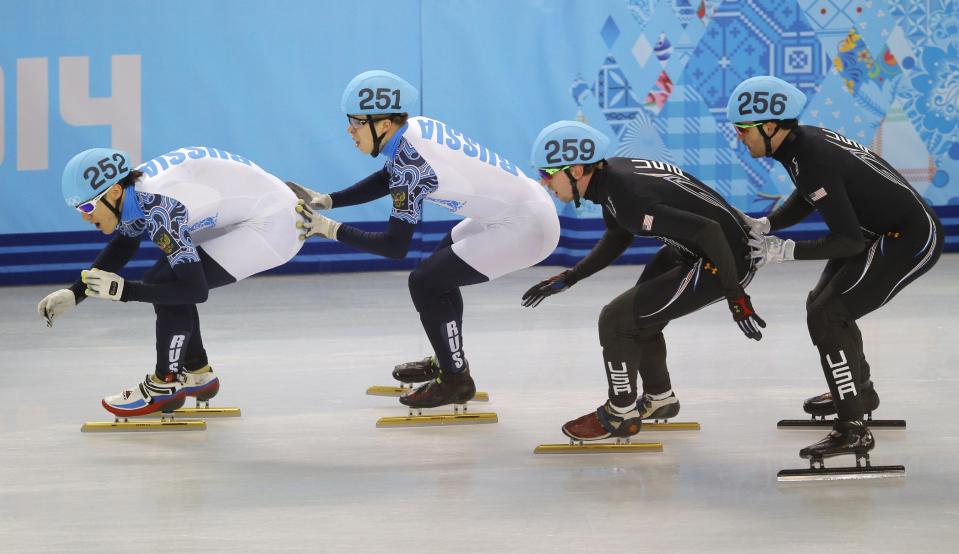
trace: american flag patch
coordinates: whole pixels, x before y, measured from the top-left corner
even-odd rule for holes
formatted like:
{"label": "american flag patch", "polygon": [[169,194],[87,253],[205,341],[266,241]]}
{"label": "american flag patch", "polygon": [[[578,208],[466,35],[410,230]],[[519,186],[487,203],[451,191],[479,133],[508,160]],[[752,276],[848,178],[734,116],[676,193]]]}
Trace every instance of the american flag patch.
{"label": "american flag patch", "polygon": [[647,231],[651,231],[653,224],[654,217],[652,215],[646,214],[644,217],[642,225],[642,230]]}
{"label": "american flag patch", "polygon": [[820,200],[828,195],[824,188],[820,188],[815,191],[810,195],[810,199],[815,202]]}

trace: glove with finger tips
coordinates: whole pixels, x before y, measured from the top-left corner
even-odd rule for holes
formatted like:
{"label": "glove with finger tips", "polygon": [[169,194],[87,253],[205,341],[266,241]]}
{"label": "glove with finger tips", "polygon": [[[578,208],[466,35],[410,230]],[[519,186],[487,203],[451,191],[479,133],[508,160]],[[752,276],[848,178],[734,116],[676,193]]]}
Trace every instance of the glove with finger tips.
{"label": "glove with finger tips", "polygon": [[537,306],[547,297],[566,290],[575,283],[570,274],[570,270],[566,270],[561,273],[544,280],[538,283],[526,291],[522,297],[522,306],[533,308]]}
{"label": "glove with finger tips", "polygon": [[76,300],[73,292],[69,289],[60,289],[48,295],[41,300],[37,308],[39,314],[44,320],[48,328],[52,327],[54,320],[60,315],[76,306]]}
{"label": "glove with finger tips", "polygon": [[756,260],[755,265],[757,269],[771,262],[780,263],[784,261],[790,261],[794,259],[794,254],[795,242],[790,239],[784,240],[773,235],[769,235],[748,241],[751,251],[751,257]]}
{"label": "glove with finger tips", "polygon": [[756,313],[753,307],[749,296],[744,293],[740,296],[727,299],[728,304],[734,320],[748,339],[761,340],[762,334],[759,328],[766,328],[766,323]]}
{"label": "glove with finger tips", "polygon": [[300,235],[300,239],[304,240],[312,236],[319,235],[329,239],[336,240],[336,235],[341,223],[314,212],[303,200],[299,200],[295,209],[300,215],[303,220],[296,223],[297,228],[306,231]]}
{"label": "glove with finger tips", "polygon": [[298,199],[303,201],[313,209],[318,210],[326,210],[332,208],[332,199],[330,195],[312,190],[292,181],[286,181],[286,185],[292,190]]}
{"label": "glove with finger tips", "polygon": [[124,278],[114,273],[101,270],[96,268],[81,271],[81,281],[87,285],[85,292],[86,296],[96,297],[118,301],[121,299],[124,285]]}

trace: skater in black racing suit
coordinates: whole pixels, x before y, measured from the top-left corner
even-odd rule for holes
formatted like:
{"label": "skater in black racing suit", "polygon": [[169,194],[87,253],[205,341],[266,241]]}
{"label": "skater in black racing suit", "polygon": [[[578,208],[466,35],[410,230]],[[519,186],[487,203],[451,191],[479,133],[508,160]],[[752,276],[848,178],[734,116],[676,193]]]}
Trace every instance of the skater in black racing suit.
{"label": "skater in black racing suit", "polygon": [[[608,383],[608,401],[598,409],[563,426],[565,435],[580,441],[629,436],[639,431],[641,419],[665,419],[677,415],[680,406],[672,390],[666,363],[666,347],[662,331],[669,322],[725,298],[736,321],[746,336],[759,341],[765,323],[756,315],[744,290],[753,274],[748,245],[749,228],[742,215],[702,182],[670,164],[642,159],[614,158],[605,161],[595,147],[584,149],[593,152],[587,163],[555,168],[564,164],[545,165],[549,159],[537,159],[537,152],[554,140],[559,144],[589,140],[599,144],[606,139],[597,131],[578,122],[559,122],[545,129],[534,147],[534,163],[541,167],[543,182],[563,201],[582,197],[601,206],[606,229],[602,238],[576,266],[531,287],[523,297],[523,306],[535,307],[547,296],[561,292],[609,265],[632,244],[635,236],[656,237],[667,243],[644,268],[637,284],[612,300],[601,312],[598,325]],[[636,385],[637,371],[642,379],[643,395],[639,397]]]}
{"label": "skater in black racing suit", "polygon": [[[888,303],[903,288],[932,268],[941,254],[944,242],[943,228],[932,210],[899,172],[867,148],[832,131],[812,126],[798,126],[796,118],[781,120],[748,114],[764,123],[757,126],[736,111],[740,107],[755,112],[746,95],[761,92],[790,94],[788,84],[769,76],[746,81],[733,92],[730,104],[741,141],[749,148],[752,157],[771,156],[785,167],[797,189],[769,216],[749,222],[757,236],[752,243],[759,265],[796,259],[828,259],[821,277],[807,298],[807,322],[811,340],[817,348],[830,392],[806,400],[804,408],[813,415],[838,414],[838,421],[829,437],[800,451],[801,457],[817,459],[833,455],[852,453],[862,456],[874,447],[874,439],[862,422],[864,413],[873,411],[879,404],[863,349],[863,340],[856,320]],[[827,236],[814,240],[795,241],[757,235],[786,228],[802,220],[816,209],[830,230]]]}

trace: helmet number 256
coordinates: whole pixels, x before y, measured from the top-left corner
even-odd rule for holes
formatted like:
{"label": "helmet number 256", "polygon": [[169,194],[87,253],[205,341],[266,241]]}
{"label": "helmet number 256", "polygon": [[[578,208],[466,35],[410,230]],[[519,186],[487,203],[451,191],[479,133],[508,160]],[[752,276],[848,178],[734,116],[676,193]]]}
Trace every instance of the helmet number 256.
{"label": "helmet number 256", "polygon": [[[103,158],[97,162],[97,166],[90,166],[85,169],[83,173],[84,179],[88,179],[91,187],[95,190],[100,186],[105,183],[106,179],[112,179],[121,173],[127,172],[126,161],[122,154],[115,153],[110,157]],[[111,159],[117,163],[111,163]]]}
{"label": "helmet number 256", "polygon": [[595,144],[593,140],[589,139],[563,139],[562,144],[556,140],[551,140],[545,143],[546,155],[546,161],[551,164],[565,162],[574,162],[578,159],[585,161],[590,159],[595,151]]}
{"label": "helmet number 256", "polygon": [[358,95],[360,100],[359,105],[360,109],[367,110],[375,108],[378,109],[400,109],[400,91],[395,89],[385,88],[378,88],[374,90],[370,88],[363,88],[358,91]]}
{"label": "helmet number 256", "polygon": [[[737,99],[740,103],[738,112],[742,115],[756,114],[757,115],[764,114],[768,111],[773,115],[780,115],[785,111],[787,98],[785,94],[780,93],[776,93],[769,97],[769,93],[764,91],[759,91],[752,93],[747,91],[740,94]],[[749,104],[752,103],[751,110]]]}

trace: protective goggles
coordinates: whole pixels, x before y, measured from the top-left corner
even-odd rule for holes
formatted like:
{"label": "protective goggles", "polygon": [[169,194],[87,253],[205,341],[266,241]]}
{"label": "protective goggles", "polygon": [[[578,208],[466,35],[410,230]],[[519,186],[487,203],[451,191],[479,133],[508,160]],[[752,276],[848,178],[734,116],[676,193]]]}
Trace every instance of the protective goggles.
{"label": "protective goggles", "polygon": [[561,167],[539,168],[538,171],[541,178],[545,180],[549,180],[552,176],[559,172],[564,171],[572,167],[573,166],[568,165]]}
{"label": "protective goggles", "polygon": [[76,206],[76,210],[84,214],[89,214],[93,212],[96,208],[100,199],[113,187],[107,187],[104,191],[99,194],[92,199],[86,202],[80,204]]}
{"label": "protective goggles", "polygon": [[371,122],[375,123],[376,122],[388,119],[388,117],[383,117],[377,118],[367,119],[367,116],[355,117],[357,116],[347,115],[348,123],[350,127],[354,129],[358,129],[366,125]]}
{"label": "protective goggles", "polygon": [[737,134],[745,134],[749,129],[761,126],[765,122],[757,122],[755,123],[750,123],[746,124],[742,123],[733,123],[736,130]]}

